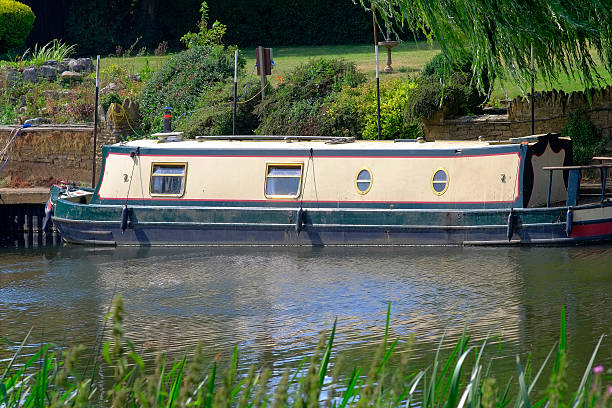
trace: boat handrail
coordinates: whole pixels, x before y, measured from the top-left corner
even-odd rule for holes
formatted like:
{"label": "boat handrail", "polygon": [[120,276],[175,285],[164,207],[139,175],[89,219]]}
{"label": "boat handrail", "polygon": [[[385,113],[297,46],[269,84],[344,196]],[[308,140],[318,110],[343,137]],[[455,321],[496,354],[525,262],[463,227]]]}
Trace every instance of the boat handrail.
{"label": "boat handrail", "polygon": [[294,141],[323,141],[335,143],[351,143],[355,141],[355,137],[327,136],[292,136],[270,135],[216,135],[214,136],[196,136],[195,139],[199,141],[215,140],[244,141],[285,141],[289,142]]}
{"label": "boat handrail", "polygon": [[594,161],[599,161],[601,165],[604,161],[608,161],[608,162],[612,161],[612,157],[598,156],[596,156],[591,159]]}
{"label": "boat handrail", "polygon": [[[608,169],[612,168],[612,163],[604,164],[602,160],[602,164],[597,164],[573,166],[550,166],[542,167],[542,170],[549,171],[547,201],[547,207],[550,207],[551,196],[553,175],[554,171],[568,171],[569,173],[567,191],[567,198],[566,202],[567,206],[573,206],[577,204],[578,193],[582,170],[597,169],[600,171],[601,183],[601,204],[603,205],[606,199],[606,182],[608,173]],[[609,159],[612,160],[612,158],[594,157],[593,160],[603,159]]]}

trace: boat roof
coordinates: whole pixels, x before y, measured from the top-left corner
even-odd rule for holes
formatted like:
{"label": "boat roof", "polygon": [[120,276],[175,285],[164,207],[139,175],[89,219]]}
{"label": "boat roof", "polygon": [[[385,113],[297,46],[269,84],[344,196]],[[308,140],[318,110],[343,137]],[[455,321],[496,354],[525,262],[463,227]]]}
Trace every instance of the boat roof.
{"label": "boat roof", "polygon": [[289,136],[284,139],[280,137],[274,140],[266,139],[257,140],[257,136],[232,139],[232,137],[208,137],[195,140],[167,141],[162,141],[155,139],[144,139],[120,143],[112,146],[138,147],[147,149],[182,150],[219,149],[266,150],[270,149],[279,150],[301,150],[313,148],[320,150],[425,150],[435,150],[490,149],[494,146],[505,145],[518,145],[522,143],[536,143],[541,135],[535,135],[524,138],[518,138],[505,141],[492,141],[470,140],[419,142],[413,139],[389,140],[380,141],[374,140],[349,140],[345,138],[300,139]]}

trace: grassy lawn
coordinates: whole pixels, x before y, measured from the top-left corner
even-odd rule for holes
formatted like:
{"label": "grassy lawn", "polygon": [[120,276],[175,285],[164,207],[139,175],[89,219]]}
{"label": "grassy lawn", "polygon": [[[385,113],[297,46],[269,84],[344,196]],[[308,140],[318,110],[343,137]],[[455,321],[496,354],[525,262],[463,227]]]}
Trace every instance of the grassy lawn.
{"label": "grassy lawn", "polygon": [[[273,57],[275,64],[270,81],[275,86],[279,81],[278,76],[285,76],[296,67],[313,58],[343,58],[348,61],[354,62],[361,71],[366,73],[371,78],[375,78],[375,60],[374,45],[341,45],[297,47],[283,47],[273,48]],[[386,48],[379,46],[379,65],[381,72],[381,80],[400,77],[413,76],[419,73],[428,61],[440,52],[439,48],[430,45],[425,42],[406,42],[394,48],[392,52],[392,65],[395,72],[388,74],[383,72],[386,62],[387,55]],[[256,49],[252,48],[244,50],[247,58],[247,71],[249,75],[255,64]]]}
{"label": "grassy lawn", "polygon": [[[541,78],[536,77],[535,86],[536,92],[541,91],[562,90],[566,93],[576,91],[583,91],[585,88],[584,84],[577,79],[579,78],[574,78],[564,73],[560,73],[557,79],[551,83],[545,81]],[[497,81],[492,95],[493,99],[513,98],[522,94],[518,85],[510,79],[501,84]],[[603,67],[599,67],[598,72],[602,79],[600,84],[605,87],[612,84],[612,76]],[[522,85],[525,87],[525,92],[530,92],[530,83]],[[601,66],[600,60],[595,54],[593,60]]]}
{"label": "grassy lawn", "polygon": [[107,69],[112,66],[115,65],[125,68],[129,74],[135,74],[141,71],[146,66],[147,62],[152,70],[160,68],[168,58],[168,56],[157,56],[151,55],[149,56],[121,57],[101,57],[100,66],[101,70]]}

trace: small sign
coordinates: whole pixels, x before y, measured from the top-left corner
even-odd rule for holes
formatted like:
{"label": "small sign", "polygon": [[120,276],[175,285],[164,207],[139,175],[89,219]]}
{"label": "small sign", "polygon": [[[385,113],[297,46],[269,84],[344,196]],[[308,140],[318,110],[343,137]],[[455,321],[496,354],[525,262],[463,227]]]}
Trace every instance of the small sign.
{"label": "small sign", "polygon": [[[264,59],[264,68],[265,75],[271,75],[272,63],[272,59],[271,57],[272,53],[272,49],[270,48],[265,48],[263,49]],[[259,62],[260,58],[259,48],[256,49],[256,53],[257,75],[261,76],[260,67],[261,66],[260,61]]]}

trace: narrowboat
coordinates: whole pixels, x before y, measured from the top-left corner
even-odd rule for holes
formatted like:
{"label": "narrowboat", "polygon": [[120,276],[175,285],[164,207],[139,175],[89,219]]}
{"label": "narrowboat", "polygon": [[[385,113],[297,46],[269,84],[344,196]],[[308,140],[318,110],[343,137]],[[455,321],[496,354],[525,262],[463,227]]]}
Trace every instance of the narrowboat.
{"label": "narrowboat", "polygon": [[[169,136],[104,146],[100,179],[94,189],[77,189],[64,186],[54,186],[48,206],[53,223],[68,243],[96,245],[287,245],[292,246],[317,245],[483,245],[562,244],[605,241],[612,238],[612,206],[606,194],[605,182],[609,165],[572,166],[572,141],[557,134],[545,134],[503,141],[357,141],[350,138],[284,136],[235,136],[199,137],[194,141]],[[601,194],[580,195],[581,172],[588,168],[601,172]]]}

